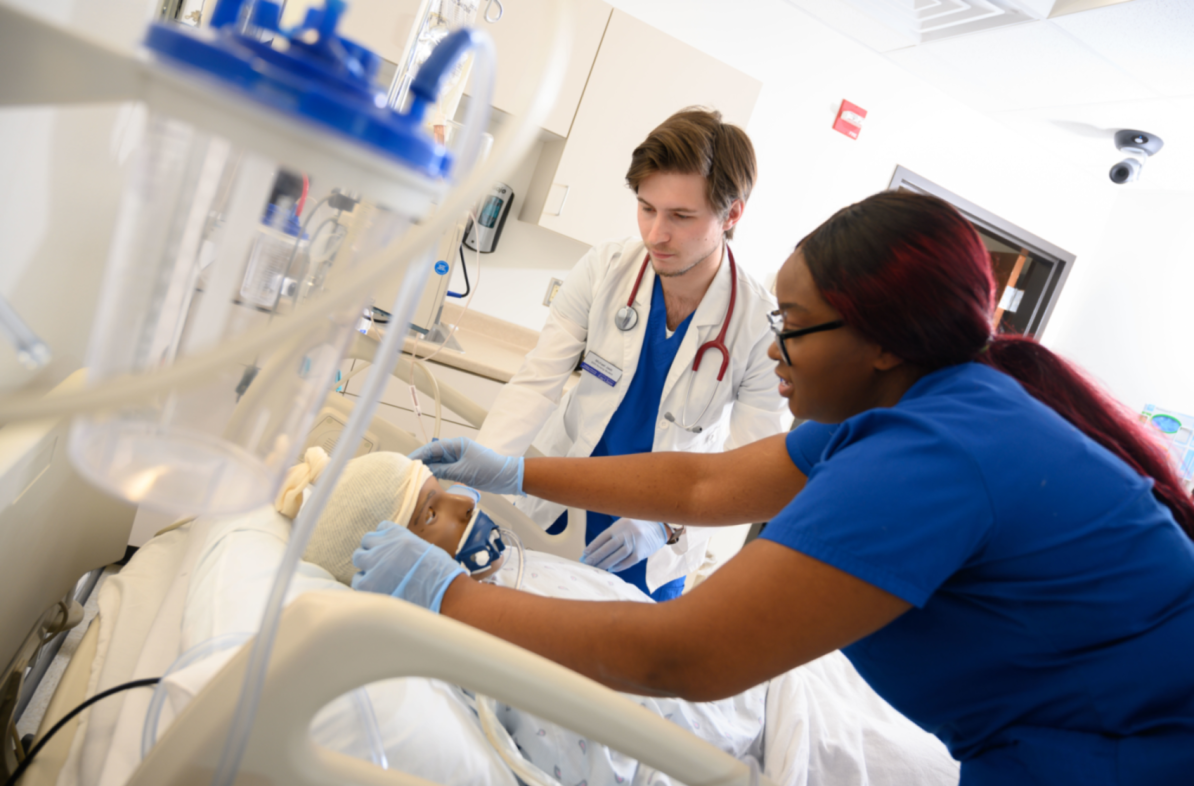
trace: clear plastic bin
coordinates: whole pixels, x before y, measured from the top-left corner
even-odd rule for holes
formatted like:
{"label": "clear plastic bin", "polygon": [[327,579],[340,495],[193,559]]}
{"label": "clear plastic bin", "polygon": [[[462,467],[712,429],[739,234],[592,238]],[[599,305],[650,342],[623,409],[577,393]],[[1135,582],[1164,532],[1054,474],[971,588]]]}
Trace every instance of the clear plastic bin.
{"label": "clear plastic bin", "polygon": [[[290,152],[286,161],[273,157],[268,123],[246,132],[220,133],[218,117],[188,118],[152,109],[129,172],[87,355],[89,383],[158,369],[208,350],[266,321],[291,319],[297,305],[335,289],[337,278],[362,258],[394,241],[433,204],[451,160],[446,150],[423,131],[420,110],[404,116],[385,107],[383,89],[372,82],[379,62],[371,53],[333,34],[342,3],[310,12],[303,30],[278,33],[275,3],[258,0],[254,25],[245,30],[241,3],[221,0],[213,20],[214,31],[156,25],[146,41],[163,68],[175,68],[214,89],[232,91],[285,130],[284,152],[304,148],[293,137],[308,130],[314,166]],[[70,440],[71,457],[86,478],[121,497],[172,514],[237,512],[271,501],[323,401],[366,301],[319,319],[295,324],[291,339],[260,355],[236,358],[200,384],[176,388],[147,402],[75,419]],[[357,167],[371,156],[402,176],[390,179],[382,197],[351,191],[338,178],[352,167],[327,166],[343,146]],[[274,43],[261,43],[263,29],[274,34]]]}

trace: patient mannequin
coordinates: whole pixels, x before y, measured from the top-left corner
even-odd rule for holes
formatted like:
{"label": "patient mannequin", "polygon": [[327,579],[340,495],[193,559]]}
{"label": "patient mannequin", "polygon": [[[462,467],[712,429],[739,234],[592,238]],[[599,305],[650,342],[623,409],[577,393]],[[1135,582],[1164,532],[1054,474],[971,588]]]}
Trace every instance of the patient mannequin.
{"label": "patient mannequin", "polygon": [[[349,586],[357,569],[352,564],[352,554],[359,547],[362,537],[385,521],[395,522],[455,557],[471,521],[480,494],[462,485],[445,489],[423,464],[397,453],[377,452],[356,458],[348,462],[317,524],[303,556],[304,560],[323,567],[339,581]],[[328,460],[326,452],[317,447],[308,449],[303,462],[290,469],[274,504],[278,511],[291,518],[297,517],[311,484],[316,484]],[[478,581],[502,568],[504,555],[483,570],[470,574]]]}

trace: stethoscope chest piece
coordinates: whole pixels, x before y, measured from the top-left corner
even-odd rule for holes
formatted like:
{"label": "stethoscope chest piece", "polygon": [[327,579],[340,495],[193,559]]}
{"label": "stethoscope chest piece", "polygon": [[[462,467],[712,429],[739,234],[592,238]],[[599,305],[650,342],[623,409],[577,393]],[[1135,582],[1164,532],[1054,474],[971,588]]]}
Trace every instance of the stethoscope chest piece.
{"label": "stethoscope chest piece", "polygon": [[627,331],[631,330],[637,325],[638,319],[637,311],[632,307],[628,305],[624,305],[618,309],[615,315],[614,322],[616,327],[622,331]]}

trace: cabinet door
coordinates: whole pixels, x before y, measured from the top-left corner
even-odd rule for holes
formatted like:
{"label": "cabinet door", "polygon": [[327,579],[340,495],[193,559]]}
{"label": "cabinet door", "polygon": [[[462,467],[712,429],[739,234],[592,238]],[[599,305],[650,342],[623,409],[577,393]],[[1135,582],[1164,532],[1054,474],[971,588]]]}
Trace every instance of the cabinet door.
{"label": "cabinet door", "polygon": [[676,111],[694,105],[720,110],[725,121],[746,128],[762,83],[624,13],[614,9],[567,140],[546,144],[521,218],[591,245],[613,237],[637,234],[635,198],[623,179],[633,151],[652,129]]}
{"label": "cabinet door", "polygon": [[[482,22],[479,15],[476,26],[493,37],[497,53],[497,69],[492,106],[507,113],[517,105],[521,92],[533,89],[539,80],[539,75],[530,72],[530,60],[542,46],[542,38],[549,34],[545,13],[547,6],[561,0],[503,0],[504,12],[499,22],[492,24]],[[561,88],[553,108],[541,127],[561,137],[567,136],[608,23],[613,8],[603,0],[576,0],[573,4],[573,32]],[[465,93],[472,95],[473,83],[471,79]],[[481,13],[485,12],[485,2],[481,2]]]}
{"label": "cabinet door", "polygon": [[[349,4],[340,28],[341,35],[370,49],[386,60],[396,64],[401,61],[411,30],[414,25],[420,9],[420,0],[353,0]],[[287,14],[294,13],[291,6],[323,6],[322,0],[302,0],[298,3],[292,0],[285,5]]]}

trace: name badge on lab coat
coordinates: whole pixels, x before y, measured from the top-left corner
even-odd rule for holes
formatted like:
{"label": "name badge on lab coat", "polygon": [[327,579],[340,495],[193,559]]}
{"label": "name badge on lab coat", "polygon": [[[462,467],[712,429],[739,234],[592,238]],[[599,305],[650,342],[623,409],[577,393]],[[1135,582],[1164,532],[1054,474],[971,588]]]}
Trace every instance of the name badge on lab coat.
{"label": "name badge on lab coat", "polygon": [[611,386],[615,386],[622,374],[622,370],[591,351],[586,354],[580,368]]}

